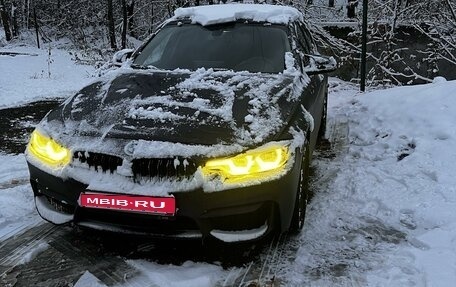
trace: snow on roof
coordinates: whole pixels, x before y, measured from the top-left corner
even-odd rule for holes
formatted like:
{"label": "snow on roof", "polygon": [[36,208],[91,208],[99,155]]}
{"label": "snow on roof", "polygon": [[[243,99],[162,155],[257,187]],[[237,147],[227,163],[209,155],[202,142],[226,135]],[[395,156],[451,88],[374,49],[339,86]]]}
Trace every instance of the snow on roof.
{"label": "snow on roof", "polygon": [[256,22],[266,22],[278,24],[287,24],[291,21],[303,18],[302,14],[295,8],[285,6],[262,4],[221,4],[219,5],[210,5],[176,9],[174,19],[189,18],[194,22],[204,26],[221,23],[231,22],[242,19],[252,20]]}

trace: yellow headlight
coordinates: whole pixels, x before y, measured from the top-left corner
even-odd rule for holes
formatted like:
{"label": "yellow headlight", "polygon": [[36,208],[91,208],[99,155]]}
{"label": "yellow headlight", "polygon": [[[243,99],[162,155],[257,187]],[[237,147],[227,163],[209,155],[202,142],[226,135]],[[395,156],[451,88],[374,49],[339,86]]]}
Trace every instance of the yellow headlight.
{"label": "yellow headlight", "polygon": [[31,153],[32,154],[42,161],[52,166],[64,166],[68,164],[71,160],[71,155],[70,150],[62,146],[49,137],[43,135],[36,130],[32,133],[28,148]]}
{"label": "yellow headlight", "polygon": [[252,180],[265,178],[282,171],[287,161],[289,156],[287,147],[275,145],[270,147],[253,150],[230,158],[212,160],[208,161],[202,169],[204,174],[209,177],[215,175],[220,176],[224,181],[233,183],[248,180]]}

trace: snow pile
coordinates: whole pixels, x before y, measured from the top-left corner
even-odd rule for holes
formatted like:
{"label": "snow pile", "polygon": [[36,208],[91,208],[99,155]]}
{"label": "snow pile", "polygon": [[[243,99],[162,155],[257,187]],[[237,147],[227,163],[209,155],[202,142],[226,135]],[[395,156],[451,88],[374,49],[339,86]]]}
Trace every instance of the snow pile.
{"label": "snow pile", "polygon": [[175,14],[172,20],[176,20],[184,18],[190,18],[192,22],[200,24],[204,26],[221,23],[232,22],[243,19],[252,20],[255,22],[266,22],[280,24],[287,24],[291,21],[303,18],[302,14],[294,8],[285,6],[260,4],[262,5],[248,4],[225,4],[221,5],[215,5],[181,8],[176,9]]}
{"label": "snow pile", "polygon": [[131,107],[128,113],[128,116],[134,119],[151,119],[158,120],[164,123],[167,120],[180,120],[185,118],[177,114],[175,114],[169,111],[164,111],[162,107],[155,108],[149,107],[146,108],[142,107],[137,107],[139,108]]}
{"label": "snow pile", "polygon": [[221,280],[224,277],[229,273],[221,267],[216,265],[205,263],[195,263],[190,261],[184,262],[181,266],[169,265],[160,265],[156,263],[142,260],[128,260],[127,262],[134,267],[142,272],[143,276],[147,277],[147,280],[142,280],[144,278],[136,278],[126,284],[134,284],[136,280],[140,283],[144,283],[146,281],[149,286],[176,287],[195,287],[216,286]]}
{"label": "snow pile", "polygon": [[25,264],[30,262],[34,259],[41,253],[50,247],[49,246],[46,242],[38,242],[36,246],[24,254],[18,263],[21,264]]}
{"label": "snow pile", "polygon": [[74,287],[106,287],[106,285],[104,284],[96,277],[91,273],[88,271],[86,271],[78,280],[75,284]]}
{"label": "snow pile", "polygon": [[454,207],[456,202],[456,153],[454,149],[456,142],[456,81],[447,82],[440,79],[431,84],[411,87],[401,87],[359,95],[353,90],[345,89],[343,83],[333,82],[329,115],[334,118],[347,116],[350,130],[348,154],[332,160],[319,159],[316,163],[321,177],[313,184],[317,192],[308,210],[307,221],[301,240],[302,244],[288,278],[293,286],[311,282],[316,285],[348,286],[355,282],[362,286],[451,286],[456,280],[454,269],[456,265],[456,211]]}

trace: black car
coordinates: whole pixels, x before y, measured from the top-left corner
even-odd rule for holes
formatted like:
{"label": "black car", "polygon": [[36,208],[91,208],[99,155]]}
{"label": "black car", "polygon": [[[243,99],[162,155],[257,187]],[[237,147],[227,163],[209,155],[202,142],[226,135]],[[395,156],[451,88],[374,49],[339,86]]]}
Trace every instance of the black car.
{"label": "black car", "polygon": [[324,137],[327,96],[327,77],[323,74],[335,69],[335,60],[319,55],[308,28],[301,13],[290,7],[267,5],[227,4],[178,9],[136,52],[121,51],[114,59],[126,59],[120,68],[107,74],[84,88],[46,116],[32,134],[26,153],[37,210],[44,219],[56,224],[73,223],[79,226],[102,230],[165,237],[188,238],[215,238],[224,242],[247,241],[261,238],[274,231],[300,230],[303,224],[307,197],[305,182],[313,150],[319,138]]}

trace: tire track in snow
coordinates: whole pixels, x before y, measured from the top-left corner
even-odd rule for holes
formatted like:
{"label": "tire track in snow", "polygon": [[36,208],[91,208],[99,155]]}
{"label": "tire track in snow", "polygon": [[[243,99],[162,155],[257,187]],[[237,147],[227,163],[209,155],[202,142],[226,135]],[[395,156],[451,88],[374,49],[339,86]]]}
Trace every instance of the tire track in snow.
{"label": "tire track in snow", "polygon": [[100,251],[100,247],[77,234],[70,228],[45,223],[34,227],[3,242],[0,246],[0,286],[69,286],[74,284],[87,270],[108,286],[128,283],[124,286],[129,286],[127,279],[135,275],[137,271],[129,265],[121,258],[113,254],[106,254]]}
{"label": "tire track in snow", "polygon": [[[268,247],[260,256],[259,260],[249,262],[245,264],[243,269],[233,269],[225,280],[222,286],[237,286],[241,287],[268,286],[282,286],[287,282],[286,278],[282,278],[283,270],[287,268],[291,262],[295,260],[298,250],[302,243],[299,235],[291,235],[286,232],[273,238]],[[348,118],[340,116],[330,120],[328,123],[328,141],[324,143],[319,148],[313,156],[317,157],[333,159],[348,152]],[[326,182],[332,177],[329,174]]]}
{"label": "tire track in snow", "polygon": [[[413,259],[408,255],[403,253],[394,254],[388,258],[383,255],[401,244],[407,244],[407,235],[402,229],[383,220],[379,214],[388,212],[388,208],[381,201],[369,196],[370,182],[359,180],[368,177],[372,171],[369,167],[358,168],[352,163],[357,161],[356,146],[350,145],[348,137],[339,136],[344,134],[348,135],[348,121],[342,117],[338,119],[337,114],[334,120],[340,128],[329,128],[334,138],[331,142],[331,150],[317,153],[317,172],[312,185],[317,193],[308,210],[308,220],[300,239],[299,248],[295,261],[288,265],[280,272],[282,277],[288,279],[284,282],[284,286],[365,286],[375,278],[383,276],[389,276],[393,273],[395,277],[389,277],[394,286],[419,286],[419,273],[413,268],[403,267],[403,263]],[[394,271],[386,274],[385,261],[389,264]],[[405,219],[407,223],[411,220]]]}
{"label": "tire track in snow", "polygon": [[277,259],[289,249],[288,244],[289,235],[287,233],[283,233],[274,237],[267,247],[263,247],[264,251],[263,253],[259,255],[259,259],[250,261],[245,264],[243,268],[239,269],[239,268],[232,269],[221,286],[237,286],[241,287],[268,286],[280,286],[280,282],[276,276],[277,266],[278,261]]}
{"label": "tire track in snow", "polygon": [[8,189],[16,187],[22,185],[28,185],[30,181],[28,177],[26,178],[20,178],[9,181],[8,182],[0,183],[0,190]]}

